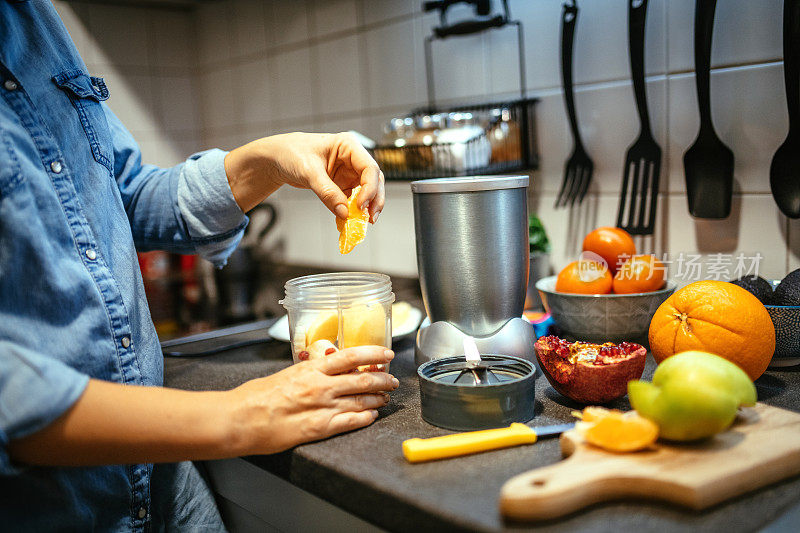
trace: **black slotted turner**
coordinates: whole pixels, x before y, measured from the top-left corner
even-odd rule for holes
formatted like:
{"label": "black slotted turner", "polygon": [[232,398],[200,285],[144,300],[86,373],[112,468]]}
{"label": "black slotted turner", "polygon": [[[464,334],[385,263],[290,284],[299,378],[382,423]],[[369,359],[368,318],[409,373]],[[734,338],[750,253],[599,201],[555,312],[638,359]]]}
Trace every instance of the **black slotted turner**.
{"label": "black slotted turner", "polygon": [[593,163],[584,147],[578,127],[574,101],[572,71],[573,44],[575,27],[579,10],[575,2],[563,4],[562,19],[561,68],[565,102],[574,145],[572,153],[565,165],[564,178],[555,203],[555,207],[563,207],[568,204],[581,203],[588,189],[593,171]]}
{"label": "black slotted turner", "polygon": [[789,123],[789,132],[784,142],[775,152],[770,169],[770,182],[772,194],[778,207],[787,217],[795,219],[800,218],[800,0],[784,0],[783,40],[784,58],[784,77]]}
{"label": "black slotted turner", "polygon": [[713,26],[716,0],[696,0],[695,11],[695,40],[694,45],[696,84],[700,121],[700,129],[696,140],[684,155],[684,164],[688,202],[691,215],[697,218],[712,219],[723,219],[728,217],[731,210],[733,182],[734,154],[718,137],[712,123],[710,103],[710,61]]}
{"label": "black slotted turner", "polygon": [[629,49],[632,77],[635,99],[640,122],[640,135],[627,151],[617,221],[617,226],[632,234],[646,235],[654,233],[661,164],[662,150],[656,142],[652,133],[647,105],[644,69],[644,50],[646,13],[648,0],[628,0]]}

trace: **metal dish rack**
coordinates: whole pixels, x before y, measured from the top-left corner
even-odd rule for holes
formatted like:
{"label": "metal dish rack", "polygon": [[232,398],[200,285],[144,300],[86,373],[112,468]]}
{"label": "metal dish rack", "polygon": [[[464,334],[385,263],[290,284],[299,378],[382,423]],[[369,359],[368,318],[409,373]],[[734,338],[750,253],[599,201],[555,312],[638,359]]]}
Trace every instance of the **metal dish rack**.
{"label": "metal dish rack", "polygon": [[[433,143],[420,143],[376,146],[372,151],[387,180],[410,180],[469,175],[485,175],[538,169],[539,157],[536,130],[536,104],[539,98],[526,98],[523,28],[520,21],[510,19],[507,0],[503,0],[504,14],[487,19],[466,21],[450,25],[446,23],[445,12],[456,1],[448,0],[443,2],[426,2],[425,10],[440,9],[441,26],[433,28],[433,34],[425,38],[426,79],[428,90],[428,106],[411,112],[408,116],[415,120],[425,115],[457,113],[470,113],[475,117],[484,117],[483,133],[463,142]],[[507,26],[516,26],[517,32],[519,64],[520,98],[515,100],[440,108],[435,103],[431,46],[432,41],[453,36],[462,36]],[[484,119],[491,116],[493,109],[508,113],[506,124],[513,124],[512,132],[504,137],[495,135],[500,123]],[[488,145],[491,152],[488,162],[485,152]]]}

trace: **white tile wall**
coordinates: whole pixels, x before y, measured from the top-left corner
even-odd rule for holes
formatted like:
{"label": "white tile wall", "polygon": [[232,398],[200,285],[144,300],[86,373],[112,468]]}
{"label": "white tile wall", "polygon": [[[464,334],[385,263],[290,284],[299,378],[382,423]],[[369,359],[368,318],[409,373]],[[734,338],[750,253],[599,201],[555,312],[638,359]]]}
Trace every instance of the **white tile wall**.
{"label": "white tile wall", "polygon": [[242,124],[265,124],[269,121],[274,119],[276,114],[273,104],[273,90],[277,88],[274,63],[271,57],[261,57],[238,65],[236,75],[238,87],[247,88],[247,92],[242,92],[239,106],[237,123]]}
{"label": "white tile wall", "polygon": [[356,0],[314,0],[310,6],[310,12],[314,28],[318,36],[323,36],[331,33],[335,33],[352,30],[358,25],[358,18]]}
{"label": "white tile wall", "polygon": [[416,54],[414,20],[406,19],[366,32],[366,49],[368,70],[366,74],[369,88],[370,106],[379,108],[393,105],[406,104],[410,106],[419,104],[423,89],[424,78],[417,77],[417,71],[421,69],[424,77],[424,67],[418,67],[424,60]]}
{"label": "white tile wall", "polygon": [[233,22],[231,50],[234,57],[239,56],[263,53],[267,47],[267,28],[266,24],[268,4],[260,0],[237,0],[233,6]]}
{"label": "white tile wall", "polygon": [[415,10],[419,10],[420,2],[416,0],[361,0],[361,7],[364,23],[368,24],[379,23],[389,19],[407,16],[411,15]]}
{"label": "white tile wall", "polygon": [[196,113],[198,106],[194,76],[188,75],[181,76],[163,76],[156,79],[153,85],[157,95],[161,121],[160,125],[163,130],[170,131],[187,131],[196,134],[199,124]]}
{"label": "white tile wall", "polygon": [[194,18],[184,11],[152,10],[148,14],[150,41],[152,45],[150,56],[157,67],[173,69],[190,73],[196,66],[196,58],[193,48],[197,38],[195,31]]}
{"label": "white tile wall", "polygon": [[304,118],[313,120],[314,115],[313,100],[313,87],[315,82],[312,78],[311,49],[306,47],[280,54],[274,57],[274,76],[275,84],[274,101],[275,120]]}
{"label": "white tile wall", "polygon": [[89,15],[89,26],[100,53],[95,59],[96,63],[122,66],[132,66],[145,67],[149,65],[150,52],[148,48],[148,44],[147,11],[140,8],[97,4],[90,7],[87,11]]}
{"label": "white tile wall", "polygon": [[228,2],[208,2],[201,5],[197,10],[195,21],[196,27],[198,58],[199,64],[203,66],[224,61],[230,58],[232,53],[232,45],[231,41],[232,29],[230,18],[232,4]]}
{"label": "white tile wall", "polygon": [[328,113],[352,112],[357,113],[366,106],[362,92],[358,40],[355,34],[344,38],[327,41],[317,46],[319,66],[319,74],[316,81],[320,97],[321,109]]}
{"label": "white tile wall", "polygon": [[309,25],[308,0],[293,0],[289,1],[281,0],[271,0],[271,7],[272,25],[271,29],[273,33],[272,42],[276,45],[284,45],[290,43],[295,43],[308,40],[311,35]]}
{"label": "white tile wall", "polygon": [[[91,69],[108,76],[113,95],[111,105],[139,136],[146,156],[167,164],[191,151],[191,144],[231,148],[251,138],[286,131],[333,131],[356,129],[379,139],[384,122],[426,102],[426,84],[422,42],[438,18],[421,12],[421,0],[312,0],[292,1],[223,0],[204,3],[193,12],[107,6],[97,10],[86,4],[56,4]],[[763,253],[762,273],[775,277],[800,266],[800,222],[786,220],[776,209],[768,190],[768,164],[787,132],[782,62],[782,4],[780,0],[730,0],[718,4],[713,45],[712,101],[714,122],[720,136],[736,153],[734,215],[724,221],[694,221],[687,213],[682,156],[697,134],[698,123],[693,72],[693,0],[649,0],[645,65],[651,121],[663,152],[662,183],[656,236],[638,240],[640,250],[672,254],[714,254]],[[569,210],[552,208],[572,144],[560,87],[560,2],[549,0],[510,0],[512,16],[523,21],[528,94],[539,96],[538,128],[541,168],[532,174],[530,206],[543,220],[553,243],[553,265],[560,269],[578,253],[583,234],[597,225],[614,224],[625,152],[639,132],[631,86],[627,45],[627,2],[620,0],[582,2],[575,43],[576,104],[582,133],[595,165],[594,181],[584,205]],[[285,258],[293,262],[403,274],[416,273],[411,195],[407,182],[387,184],[387,205],[377,225],[370,227],[366,241],[347,257],[338,256],[333,218],[310,191],[280,190],[278,196],[282,219],[278,230],[285,242]],[[493,100],[515,95],[519,86],[516,34],[509,28],[471,37],[433,43],[436,88],[439,101]],[[453,13],[453,21],[468,14],[463,6]]]}

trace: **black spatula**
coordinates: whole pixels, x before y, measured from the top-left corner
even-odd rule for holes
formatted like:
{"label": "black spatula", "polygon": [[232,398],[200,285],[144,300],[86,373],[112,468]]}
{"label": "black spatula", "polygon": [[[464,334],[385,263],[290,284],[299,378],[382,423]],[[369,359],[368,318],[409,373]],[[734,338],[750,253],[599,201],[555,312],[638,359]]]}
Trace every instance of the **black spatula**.
{"label": "black spatula", "polygon": [[789,120],[789,132],[785,141],[776,151],[770,169],[770,181],[772,193],[777,205],[786,216],[792,218],[800,218],[800,0],[784,0],[784,9],[783,40],[785,85]]}
{"label": "black spatula", "polygon": [[684,155],[684,163],[689,211],[695,218],[718,219],[728,218],[731,210],[734,160],[733,152],[719,139],[714,129],[711,117],[710,98],[710,60],[713,25],[716,0],[696,0],[695,13],[695,40],[694,45],[696,84],[700,119],[700,129],[696,140]]}

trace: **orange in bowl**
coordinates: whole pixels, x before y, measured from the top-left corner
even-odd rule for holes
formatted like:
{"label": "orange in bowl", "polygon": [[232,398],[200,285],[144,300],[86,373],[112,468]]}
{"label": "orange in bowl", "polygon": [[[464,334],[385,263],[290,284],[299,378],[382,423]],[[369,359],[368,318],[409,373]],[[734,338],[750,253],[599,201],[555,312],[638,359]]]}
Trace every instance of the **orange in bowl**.
{"label": "orange in bowl", "polygon": [[601,257],[607,264],[608,269],[613,273],[620,267],[625,260],[636,254],[636,246],[631,236],[625,230],[615,227],[600,227],[587,234],[583,242],[582,248],[584,252],[591,252]]}
{"label": "orange in bowl", "polygon": [[607,294],[611,292],[612,286],[612,277],[607,267],[601,263],[588,260],[583,259],[573,262],[568,265],[559,273],[556,281],[555,290],[559,292],[577,294]]}
{"label": "orange in bowl", "polygon": [[623,263],[614,276],[612,288],[614,293],[619,294],[630,294],[656,291],[663,287],[665,279],[664,280],[665,269],[664,265],[652,255],[635,255]]}

